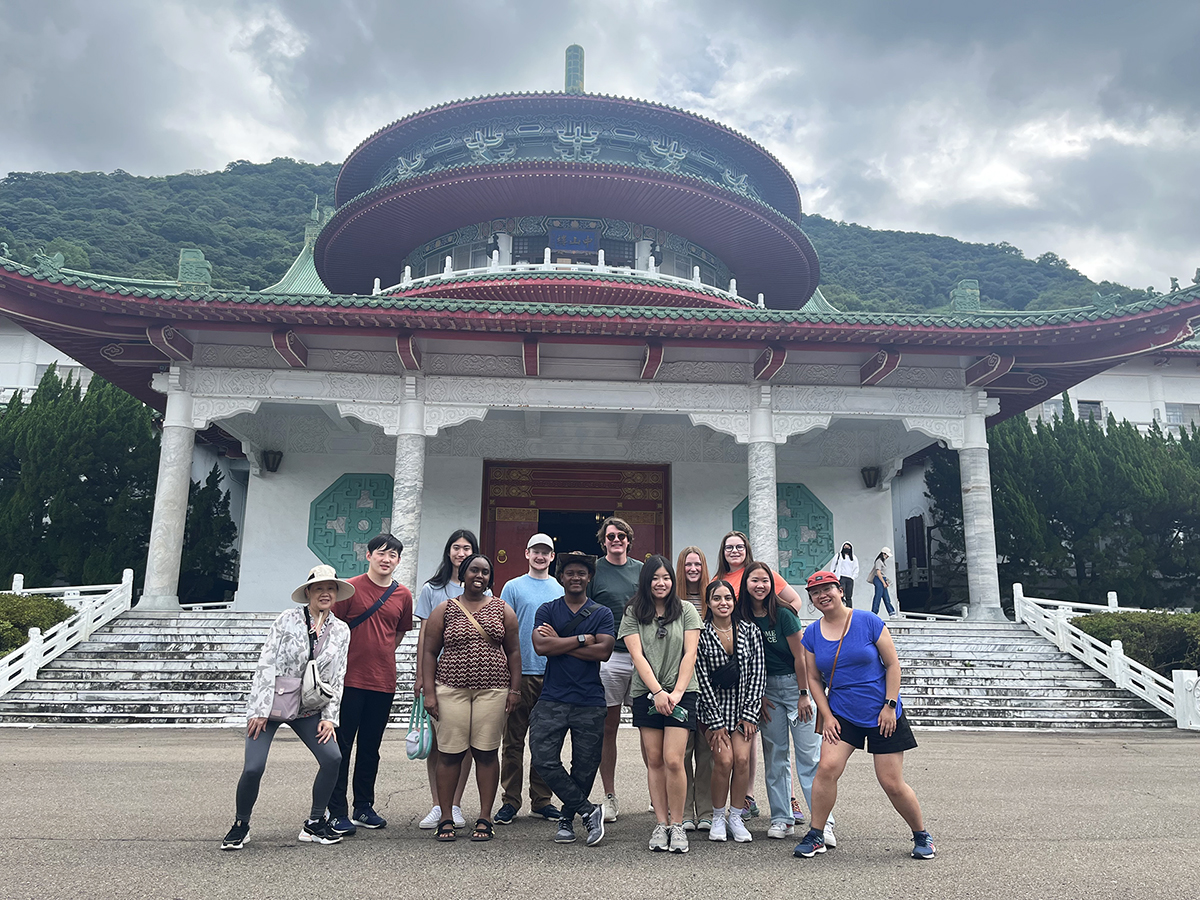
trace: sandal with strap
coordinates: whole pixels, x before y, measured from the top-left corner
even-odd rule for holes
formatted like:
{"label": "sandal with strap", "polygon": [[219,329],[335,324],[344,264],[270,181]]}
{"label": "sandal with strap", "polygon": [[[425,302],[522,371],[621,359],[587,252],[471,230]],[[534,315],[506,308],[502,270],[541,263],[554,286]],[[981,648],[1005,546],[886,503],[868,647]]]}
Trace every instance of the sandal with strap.
{"label": "sandal with strap", "polygon": [[471,840],[477,842],[484,842],[492,840],[494,833],[493,823],[488,820],[483,818],[476,819],[475,827],[471,836]]}
{"label": "sandal with strap", "polygon": [[435,834],[435,839],[440,842],[451,842],[455,841],[457,836],[453,819],[444,819],[438,825]]}

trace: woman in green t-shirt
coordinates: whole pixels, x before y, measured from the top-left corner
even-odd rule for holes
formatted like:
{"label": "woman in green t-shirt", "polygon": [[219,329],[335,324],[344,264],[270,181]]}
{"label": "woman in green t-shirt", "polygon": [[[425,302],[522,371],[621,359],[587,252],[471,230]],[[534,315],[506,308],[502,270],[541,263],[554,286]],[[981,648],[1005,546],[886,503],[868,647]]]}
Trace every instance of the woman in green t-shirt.
{"label": "woman in green t-shirt", "polygon": [[686,853],[689,845],[683,825],[686,788],[684,757],[688,736],[695,726],[697,715],[698,683],[694,673],[701,622],[695,607],[680,600],[669,560],[655,554],[646,560],[639,578],[638,587],[621,620],[617,638],[624,639],[635,669],[631,687],[634,726],[639,728],[643,753],[647,764],[649,790],[657,822],[649,840],[650,850]]}

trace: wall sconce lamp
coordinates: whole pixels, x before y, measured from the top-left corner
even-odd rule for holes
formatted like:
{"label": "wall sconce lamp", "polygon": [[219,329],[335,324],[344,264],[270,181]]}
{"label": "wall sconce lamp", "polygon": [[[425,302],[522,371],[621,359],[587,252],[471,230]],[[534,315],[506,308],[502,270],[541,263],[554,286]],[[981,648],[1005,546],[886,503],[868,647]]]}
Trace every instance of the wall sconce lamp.
{"label": "wall sconce lamp", "polygon": [[261,454],[263,465],[268,473],[277,473],[282,460],[282,451],[276,450],[264,450]]}
{"label": "wall sconce lamp", "polygon": [[880,471],[879,467],[863,467],[860,472],[864,485],[868,490],[876,487],[879,481]]}

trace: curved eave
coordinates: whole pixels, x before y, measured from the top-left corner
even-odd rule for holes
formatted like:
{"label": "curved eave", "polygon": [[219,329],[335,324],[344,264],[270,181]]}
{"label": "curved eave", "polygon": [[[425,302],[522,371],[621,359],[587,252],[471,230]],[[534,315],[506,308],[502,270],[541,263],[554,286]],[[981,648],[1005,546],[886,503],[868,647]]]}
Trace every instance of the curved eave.
{"label": "curved eave", "polygon": [[819,264],[813,247],[798,225],[779,212],[696,179],[623,166],[555,161],[523,161],[437,172],[378,189],[344,205],[324,227],[313,251],[318,272],[332,293],[368,292],[376,276],[384,283],[399,283],[402,260],[419,245],[468,223],[530,215],[609,217],[653,225],[680,235],[718,256],[738,278],[740,294],[751,298],[762,292],[772,308],[797,309],[807,301],[819,283]]}
{"label": "curved eave", "polygon": [[744,163],[750,176],[781,211],[799,223],[802,214],[799,194],[792,176],[769,151],[749,138],[723,124],[684,110],[648,101],[597,94],[568,94],[557,92],[531,92],[488,96],[453,101],[419,111],[385,126],[370,136],[351,152],[343,164],[335,188],[335,203],[339,206],[369,189],[375,174],[383,164],[429,134],[457,127],[473,127],[498,116],[527,113],[628,117],[672,129],[698,139]]}

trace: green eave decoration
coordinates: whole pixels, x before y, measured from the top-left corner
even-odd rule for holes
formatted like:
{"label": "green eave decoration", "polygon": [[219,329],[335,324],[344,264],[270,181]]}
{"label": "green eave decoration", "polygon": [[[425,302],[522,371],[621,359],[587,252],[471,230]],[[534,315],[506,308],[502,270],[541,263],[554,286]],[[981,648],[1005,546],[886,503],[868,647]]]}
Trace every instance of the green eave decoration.
{"label": "green eave decoration", "polygon": [[[802,584],[809,575],[825,566],[834,555],[833,514],[803,483],[778,483],[777,494],[779,572],[789,584]],[[744,498],[732,511],[732,528],[747,534],[749,529],[748,498]]]}
{"label": "green eave decoration", "polygon": [[367,544],[374,536],[390,531],[393,496],[393,478],[385,474],[358,473],[342,475],[311,502],[307,545],[323,563],[333,566],[341,577],[360,574],[366,569]]}

